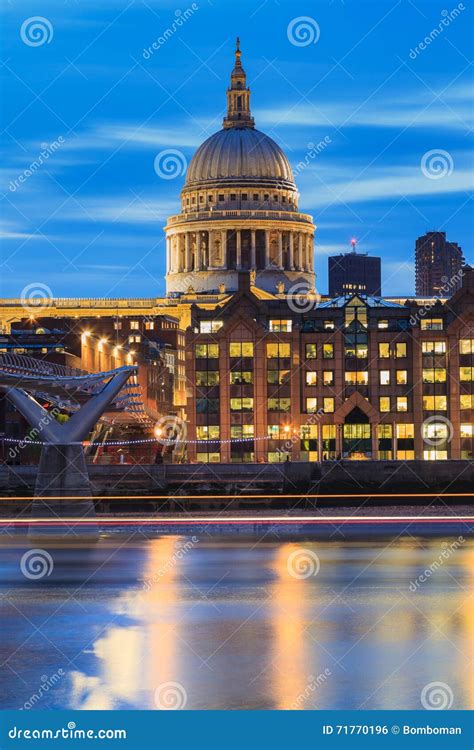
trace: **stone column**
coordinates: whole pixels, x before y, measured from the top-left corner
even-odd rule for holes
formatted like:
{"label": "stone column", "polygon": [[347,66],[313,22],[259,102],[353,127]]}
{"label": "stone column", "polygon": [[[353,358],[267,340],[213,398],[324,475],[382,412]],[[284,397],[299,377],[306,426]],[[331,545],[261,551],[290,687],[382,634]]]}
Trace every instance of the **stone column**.
{"label": "stone column", "polygon": [[170,235],[166,236],[166,272],[167,274],[171,272],[172,268],[171,247],[171,240]]}
{"label": "stone column", "polygon": [[221,242],[222,252],[223,264],[226,269],[227,267],[227,253],[226,242],[227,234],[226,230],[222,230],[221,233]]}
{"label": "stone column", "polygon": [[278,265],[281,270],[283,269],[283,236],[281,230],[278,234]]}
{"label": "stone column", "polygon": [[265,233],[265,268],[268,268],[270,264],[270,232],[266,228]]}
{"label": "stone column", "polygon": [[289,270],[294,270],[294,236],[292,231],[290,231],[289,236]]}
{"label": "stone column", "polygon": [[191,269],[191,240],[190,233],[186,231],[185,236],[185,271],[190,273]]}
{"label": "stone column", "polygon": [[256,230],[251,228],[251,268],[256,268]]}
{"label": "stone column", "polygon": [[236,233],[236,268],[240,270],[242,266],[241,247],[241,230],[237,228]]}
{"label": "stone column", "polygon": [[301,232],[298,235],[298,262],[297,266],[299,271],[303,271],[303,236]]}

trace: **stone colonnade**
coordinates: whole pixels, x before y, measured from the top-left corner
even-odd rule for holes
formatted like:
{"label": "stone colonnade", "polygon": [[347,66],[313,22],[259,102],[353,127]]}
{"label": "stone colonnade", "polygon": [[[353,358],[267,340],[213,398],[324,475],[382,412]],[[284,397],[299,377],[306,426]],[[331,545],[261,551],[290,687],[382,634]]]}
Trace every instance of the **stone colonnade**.
{"label": "stone colonnade", "polygon": [[167,233],[166,242],[167,274],[195,271],[265,269],[310,272],[314,271],[314,262],[313,233],[299,230],[244,228],[222,229],[174,230]]}

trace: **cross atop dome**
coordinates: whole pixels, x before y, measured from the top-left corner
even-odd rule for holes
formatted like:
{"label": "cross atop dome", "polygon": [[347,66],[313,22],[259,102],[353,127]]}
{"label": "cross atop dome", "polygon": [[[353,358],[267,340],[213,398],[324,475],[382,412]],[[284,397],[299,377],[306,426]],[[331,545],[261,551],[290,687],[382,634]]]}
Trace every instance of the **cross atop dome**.
{"label": "cross atop dome", "polygon": [[250,90],[246,84],[246,75],[241,62],[240,40],[238,36],[236,40],[235,63],[231,75],[231,80],[230,87],[227,91],[227,115],[224,119],[223,124],[223,129],[234,128],[254,128],[255,124],[250,111]]}

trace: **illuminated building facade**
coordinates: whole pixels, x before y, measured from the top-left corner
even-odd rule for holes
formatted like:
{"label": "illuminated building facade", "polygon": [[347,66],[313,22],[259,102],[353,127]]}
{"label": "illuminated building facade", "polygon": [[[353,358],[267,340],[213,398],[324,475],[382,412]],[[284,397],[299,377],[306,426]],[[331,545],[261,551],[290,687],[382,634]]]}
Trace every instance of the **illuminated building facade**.
{"label": "illuminated building facade", "polygon": [[[88,299],[46,300],[42,309],[27,312],[21,300],[0,300],[0,330],[8,340],[17,328],[73,330],[82,339],[78,356],[83,368],[94,371],[137,361],[143,368],[146,386],[153,394],[152,402],[187,421],[187,460],[195,462],[240,462],[325,461],[346,458],[364,460],[473,459],[474,373],[474,274],[467,266],[462,276],[462,286],[446,304],[445,298],[415,299],[382,298],[368,289],[344,289],[341,295],[320,296],[315,292],[313,218],[298,211],[298,195],[290,164],[278,145],[256,129],[250,111],[250,97],[238,45],[228,93],[228,111],[221,130],[206,141],[191,160],[181,198],[182,212],[167,221],[166,297],[159,299]],[[158,351],[166,358],[173,377],[173,397],[159,403],[159,381],[149,388]]]}
{"label": "illuminated building facade", "polygon": [[447,241],[445,232],[431,231],[416,239],[415,255],[416,294],[420,296],[450,296],[461,287],[461,271],[463,264],[463,257],[461,247],[456,243]]}

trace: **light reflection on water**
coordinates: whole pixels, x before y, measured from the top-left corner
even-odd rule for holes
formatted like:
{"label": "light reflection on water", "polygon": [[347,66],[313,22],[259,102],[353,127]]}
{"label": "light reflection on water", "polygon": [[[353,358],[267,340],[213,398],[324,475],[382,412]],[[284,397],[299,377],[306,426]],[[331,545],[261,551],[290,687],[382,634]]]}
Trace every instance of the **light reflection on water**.
{"label": "light reflection on water", "polygon": [[[166,682],[180,683],[187,695],[187,708],[326,708],[421,709],[420,694],[425,685],[438,680],[449,685],[454,695],[453,708],[473,708],[474,700],[470,663],[473,657],[472,583],[474,567],[474,541],[470,539],[457,548],[415,593],[408,587],[443,551],[443,540],[404,539],[365,542],[218,540],[206,536],[193,543],[183,537],[146,538],[138,532],[132,538],[104,539],[95,547],[84,549],[48,548],[55,562],[52,576],[36,581],[26,580],[20,572],[20,559],[26,548],[12,542],[0,551],[2,590],[2,619],[0,699],[3,708],[21,708],[35,693],[34,708],[75,708],[88,709],[155,708],[154,689]],[[319,574],[297,579],[288,571],[288,556],[299,549],[310,550],[321,560]],[[50,689],[39,689],[42,683],[61,669],[65,673]]]}

